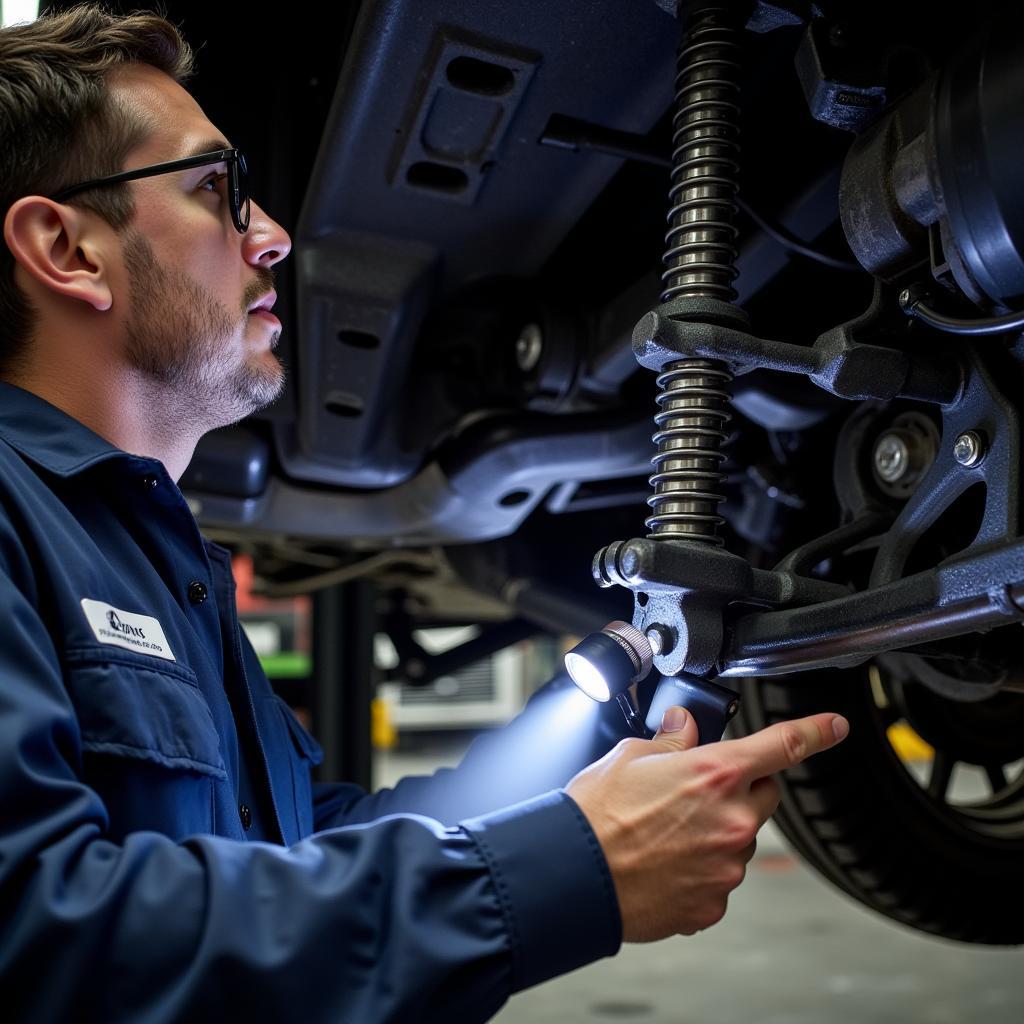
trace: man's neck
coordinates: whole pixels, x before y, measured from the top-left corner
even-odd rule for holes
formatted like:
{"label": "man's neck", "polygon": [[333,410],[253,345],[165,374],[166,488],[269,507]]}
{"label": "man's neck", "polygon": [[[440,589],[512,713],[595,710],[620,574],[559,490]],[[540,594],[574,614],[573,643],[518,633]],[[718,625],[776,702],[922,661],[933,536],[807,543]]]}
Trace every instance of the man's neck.
{"label": "man's neck", "polygon": [[117,372],[105,367],[105,372],[78,372],[66,367],[62,373],[30,367],[5,377],[6,381],[38,396],[72,417],[115,446],[129,453],[159,459],[173,480],[178,481],[190,461],[202,432],[189,422],[184,409],[157,383],[146,379],[141,373],[122,368]]}

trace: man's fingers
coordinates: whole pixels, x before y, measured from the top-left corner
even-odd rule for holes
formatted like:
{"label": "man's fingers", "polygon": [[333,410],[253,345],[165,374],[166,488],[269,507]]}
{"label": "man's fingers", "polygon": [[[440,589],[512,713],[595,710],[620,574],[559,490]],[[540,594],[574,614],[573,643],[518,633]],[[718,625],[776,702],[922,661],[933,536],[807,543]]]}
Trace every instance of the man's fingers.
{"label": "man's fingers", "polygon": [[660,745],[666,752],[670,750],[687,750],[697,746],[699,742],[699,735],[696,723],[692,715],[683,708],[678,706],[670,706],[664,713],[661,726],[651,742]]}
{"label": "man's fingers", "polygon": [[779,723],[753,734],[731,742],[732,752],[740,758],[748,778],[755,779],[781,771],[835,745],[845,737],[850,728],[845,718],[826,712],[797,720]]}

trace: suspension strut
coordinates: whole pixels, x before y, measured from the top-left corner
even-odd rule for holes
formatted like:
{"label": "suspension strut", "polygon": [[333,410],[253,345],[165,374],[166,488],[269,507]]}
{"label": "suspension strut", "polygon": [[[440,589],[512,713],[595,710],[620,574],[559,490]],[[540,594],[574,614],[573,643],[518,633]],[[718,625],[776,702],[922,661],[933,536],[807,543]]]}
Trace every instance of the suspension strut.
{"label": "suspension strut", "polygon": [[[566,658],[567,669],[581,688],[599,699],[617,698],[631,726],[643,735],[655,731],[667,705],[686,705],[698,721],[701,743],[717,740],[739,705],[736,693],[698,676],[712,673],[722,642],[724,605],[751,590],[751,568],[746,561],[723,550],[719,534],[723,449],[732,404],[726,387],[733,377],[726,363],[715,359],[681,358],[665,361],[658,376],[657,412],[647,538],[610,544],[594,557],[594,576],[600,586],[628,586],[636,595],[633,624],[614,622],[586,638]],[[728,0],[699,0],[690,6],[678,53],[669,209],[660,314],[735,327],[745,325],[744,313],[735,306],[737,192],[739,169],[739,80],[741,45],[737,12]],[[631,688],[653,665],[666,676],[658,685],[645,720],[640,715]]]}
{"label": "suspension strut", "polygon": [[[737,251],[735,244],[739,163],[739,99],[740,41],[733,11],[721,2],[692,10],[678,50],[672,145],[672,166],[661,303],[666,304],[678,298],[734,300]],[[724,500],[719,488],[731,399],[725,388],[733,377],[722,361],[686,358],[668,364],[657,378],[659,412],[655,415],[653,494],[647,500],[653,511],[646,521],[650,538],[690,540],[720,545],[718,505]]]}

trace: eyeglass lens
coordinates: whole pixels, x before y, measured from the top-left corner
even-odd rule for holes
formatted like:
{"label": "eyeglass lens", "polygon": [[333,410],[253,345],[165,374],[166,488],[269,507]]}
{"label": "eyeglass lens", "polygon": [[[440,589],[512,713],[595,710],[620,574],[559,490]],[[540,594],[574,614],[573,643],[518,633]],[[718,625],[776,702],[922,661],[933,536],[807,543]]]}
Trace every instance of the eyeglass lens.
{"label": "eyeglass lens", "polygon": [[247,165],[244,157],[240,152],[231,165],[233,181],[231,182],[233,197],[232,212],[234,216],[236,229],[243,234],[248,230],[250,219],[250,200],[247,176]]}

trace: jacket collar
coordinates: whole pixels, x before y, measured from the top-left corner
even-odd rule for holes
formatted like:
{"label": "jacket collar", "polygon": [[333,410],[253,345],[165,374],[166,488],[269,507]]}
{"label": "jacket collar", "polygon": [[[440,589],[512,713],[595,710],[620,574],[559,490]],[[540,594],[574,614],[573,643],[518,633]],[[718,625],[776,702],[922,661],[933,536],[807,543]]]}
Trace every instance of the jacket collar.
{"label": "jacket collar", "polygon": [[83,424],[35,394],[0,380],[0,437],[26,458],[59,476],[69,477],[103,461],[126,454],[95,433]]}

